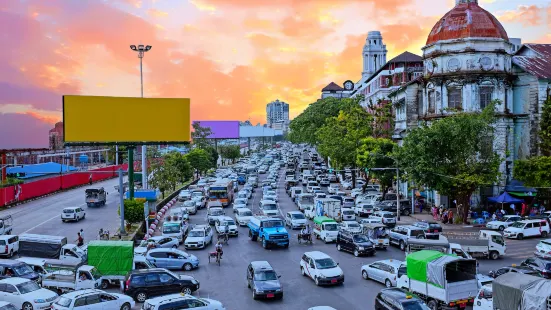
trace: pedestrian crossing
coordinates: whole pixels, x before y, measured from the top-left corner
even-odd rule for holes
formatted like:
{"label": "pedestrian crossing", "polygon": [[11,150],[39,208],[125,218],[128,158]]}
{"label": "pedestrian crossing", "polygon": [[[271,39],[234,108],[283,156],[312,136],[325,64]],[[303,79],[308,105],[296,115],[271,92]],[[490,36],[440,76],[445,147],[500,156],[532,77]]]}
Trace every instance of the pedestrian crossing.
{"label": "pedestrian crossing", "polygon": [[533,256],[536,249],[536,245],[544,238],[532,238],[528,239],[519,240],[511,239],[505,239],[507,247],[505,255],[506,258],[519,260],[519,262],[525,259]]}

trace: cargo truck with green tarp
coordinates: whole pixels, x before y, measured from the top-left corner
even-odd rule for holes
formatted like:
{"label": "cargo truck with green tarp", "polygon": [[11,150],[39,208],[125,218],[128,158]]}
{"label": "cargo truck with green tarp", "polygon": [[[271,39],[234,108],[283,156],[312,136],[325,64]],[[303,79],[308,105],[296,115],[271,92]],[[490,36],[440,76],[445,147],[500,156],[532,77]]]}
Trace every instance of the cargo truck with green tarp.
{"label": "cargo truck with green tarp", "polygon": [[397,286],[407,290],[422,298],[430,309],[435,310],[439,309],[446,310],[453,310],[463,308],[468,304],[472,304],[475,297],[478,291],[478,284],[476,276],[477,272],[477,267],[476,260],[472,259],[466,259],[453,255],[445,254],[437,251],[423,250],[409,254],[406,258],[407,270],[407,274],[401,276],[398,280]]}
{"label": "cargo truck with green tarp", "polygon": [[88,264],[97,268],[102,275],[101,288],[106,289],[110,285],[118,285],[122,282],[129,271],[136,269],[142,269],[153,268],[155,267],[142,256],[134,256],[134,246],[132,241],[113,241],[93,240],[88,243]]}

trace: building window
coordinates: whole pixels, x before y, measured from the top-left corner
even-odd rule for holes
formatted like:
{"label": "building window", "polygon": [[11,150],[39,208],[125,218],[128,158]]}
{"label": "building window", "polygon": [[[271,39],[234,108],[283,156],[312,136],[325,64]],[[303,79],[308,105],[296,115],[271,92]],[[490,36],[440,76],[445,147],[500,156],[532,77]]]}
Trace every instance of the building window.
{"label": "building window", "polygon": [[481,87],[480,90],[480,109],[482,110],[484,109],[491,103],[492,99],[493,88],[491,87]]}
{"label": "building window", "polygon": [[436,91],[432,90],[428,92],[428,113],[435,113],[435,92]]}
{"label": "building window", "polygon": [[462,89],[460,88],[449,88],[448,91],[448,107],[452,109],[462,110]]}

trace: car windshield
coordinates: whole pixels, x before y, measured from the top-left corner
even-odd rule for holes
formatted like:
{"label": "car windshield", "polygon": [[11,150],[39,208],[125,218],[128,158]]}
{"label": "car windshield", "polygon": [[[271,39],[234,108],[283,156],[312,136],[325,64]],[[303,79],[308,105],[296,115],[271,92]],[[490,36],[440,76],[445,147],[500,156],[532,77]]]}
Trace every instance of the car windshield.
{"label": "car windshield", "polygon": [[163,227],[163,233],[180,233],[180,227],[177,225],[168,225]]}
{"label": "car windshield", "polygon": [[254,274],[254,280],[257,281],[272,281],[277,280],[277,276],[275,272],[273,271],[261,271],[263,272],[258,272]]}
{"label": "car windshield", "polygon": [[17,265],[19,266],[14,266],[13,269],[15,273],[17,276],[21,276],[29,274],[33,272],[33,269],[27,265]]}
{"label": "car windshield", "polygon": [[265,204],[263,207],[264,210],[277,210],[277,206],[273,204]]}
{"label": "car windshield", "polygon": [[220,226],[226,226],[235,225],[235,222],[232,220],[226,220],[224,222],[223,220],[220,224],[222,225]]}
{"label": "car windshield", "polygon": [[263,223],[263,227],[266,228],[282,227],[284,226],[282,221],[278,220],[273,220],[275,221],[266,221]]}
{"label": "car windshield", "polygon": [[304,214],[300,213],[295,213],[291,214],[291,217],[294,219],[305,219],[305,218]]}
{"label": "car windshield", "polygon": [[326,231],[337,231],[338,229],[338,225],[335,223],[331,223],[329,224],[325,224],[324,226]]}
{"label": "car windshield", "polygon": [[346,215],[351,215],[355,213],[351,210],[343,210],[342,213]]}
{"label": "car windshield", "polygon": [[523,228],[525,225],[525,223],[520,222],[516,222],[512,224],[511,227],[518,228]]}
{"label": "car windshield", "polygon": [[305,204],[306,203],[310,203],[310,204],[314,202],[314,198],[311,196],[306,196],[301,198],[301,203]]}
{"label": "car windshield", "polygon": [[223,215],[224,214],[223,210],[211,210],[211,215],[215,216],[219,215]]}
{"label": "car windshield", "polygon": [[252,212],[250,211],[244,211],[239,213],[241,217],[242,216],[244,217],[247,216],[252,216]]}
{"label": "car windshield", "polygon": [[54,303],[56,304],[63,307],[69,307],[72,301],[71,299],[62,296]]}
{"label": "car windshield", "polygon": [[367,236],[363,235],[354,235],[353,238],[354,242],[360,243],[364,243],[369,242],[369,238],[368,240]]}
{"label": "car windshield", "polygon": [[411,230],[411,236],[418,237],[416,236],[424,235],[424,231],[422,230]]}
{"label": "car windshield", "polygon": [[235,204],[247,204],[247,199],[237,199],[235,202]]}
{"label": "car windshield", "polygon": [[416,300],[414,301],[407,301],[402,303],[402,308],[405,310],[429,310],[429,309],[423,302]]}
{"label": "car windshield", "polygon": [[363,208],[365,210],[370,210],[374,208],[370,205],[364,205]]}
{"label": "car windshield", "polygon": [[353,223],[347,223],[347,227],[352,228],[357,228],[361,226],[357,223],[351,222]]}
{"label": "car windshield", "polygon": [[431,223],[430,225],[429,223],[429,228],[434,229],[440,229],[441,227],[440,225],[435,223]]}
{"label": "car windshield", "polygon": [[40,287],[36,282],[32,281],[28,281],[28,282],[21,283],[17,285],[16,286],[20,293],[22,294],[26,294],[31,292],[36,291],[40,289]]}
{"label": "car windshield", "polygon": [[384,216],[382,217],[387,218],[392,218],[396,217],[392,214],[386,213],[382,215]]}
{"label": "car windshield", "polygon": [[325,259],[321,259],[315,260],[316,268],[319,269],[325,269],[334,268],[338,265],[330,258],[323,258]]}
{"label": "car windshield", "polygon": [[205,232],[203,231],[192,231],[189,233],[189,237],[203,237],[205,236]]}

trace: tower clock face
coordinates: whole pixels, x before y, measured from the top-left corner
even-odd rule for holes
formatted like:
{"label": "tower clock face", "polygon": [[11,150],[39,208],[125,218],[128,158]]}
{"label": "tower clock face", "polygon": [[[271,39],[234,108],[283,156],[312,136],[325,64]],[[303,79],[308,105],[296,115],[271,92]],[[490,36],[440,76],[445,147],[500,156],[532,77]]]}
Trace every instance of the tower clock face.
{"label": "tower clock face", "polygon": [[349,80],[345,82],[344,85],[345,90],[353,90],[354,86],[354,83],[351,81]]}

